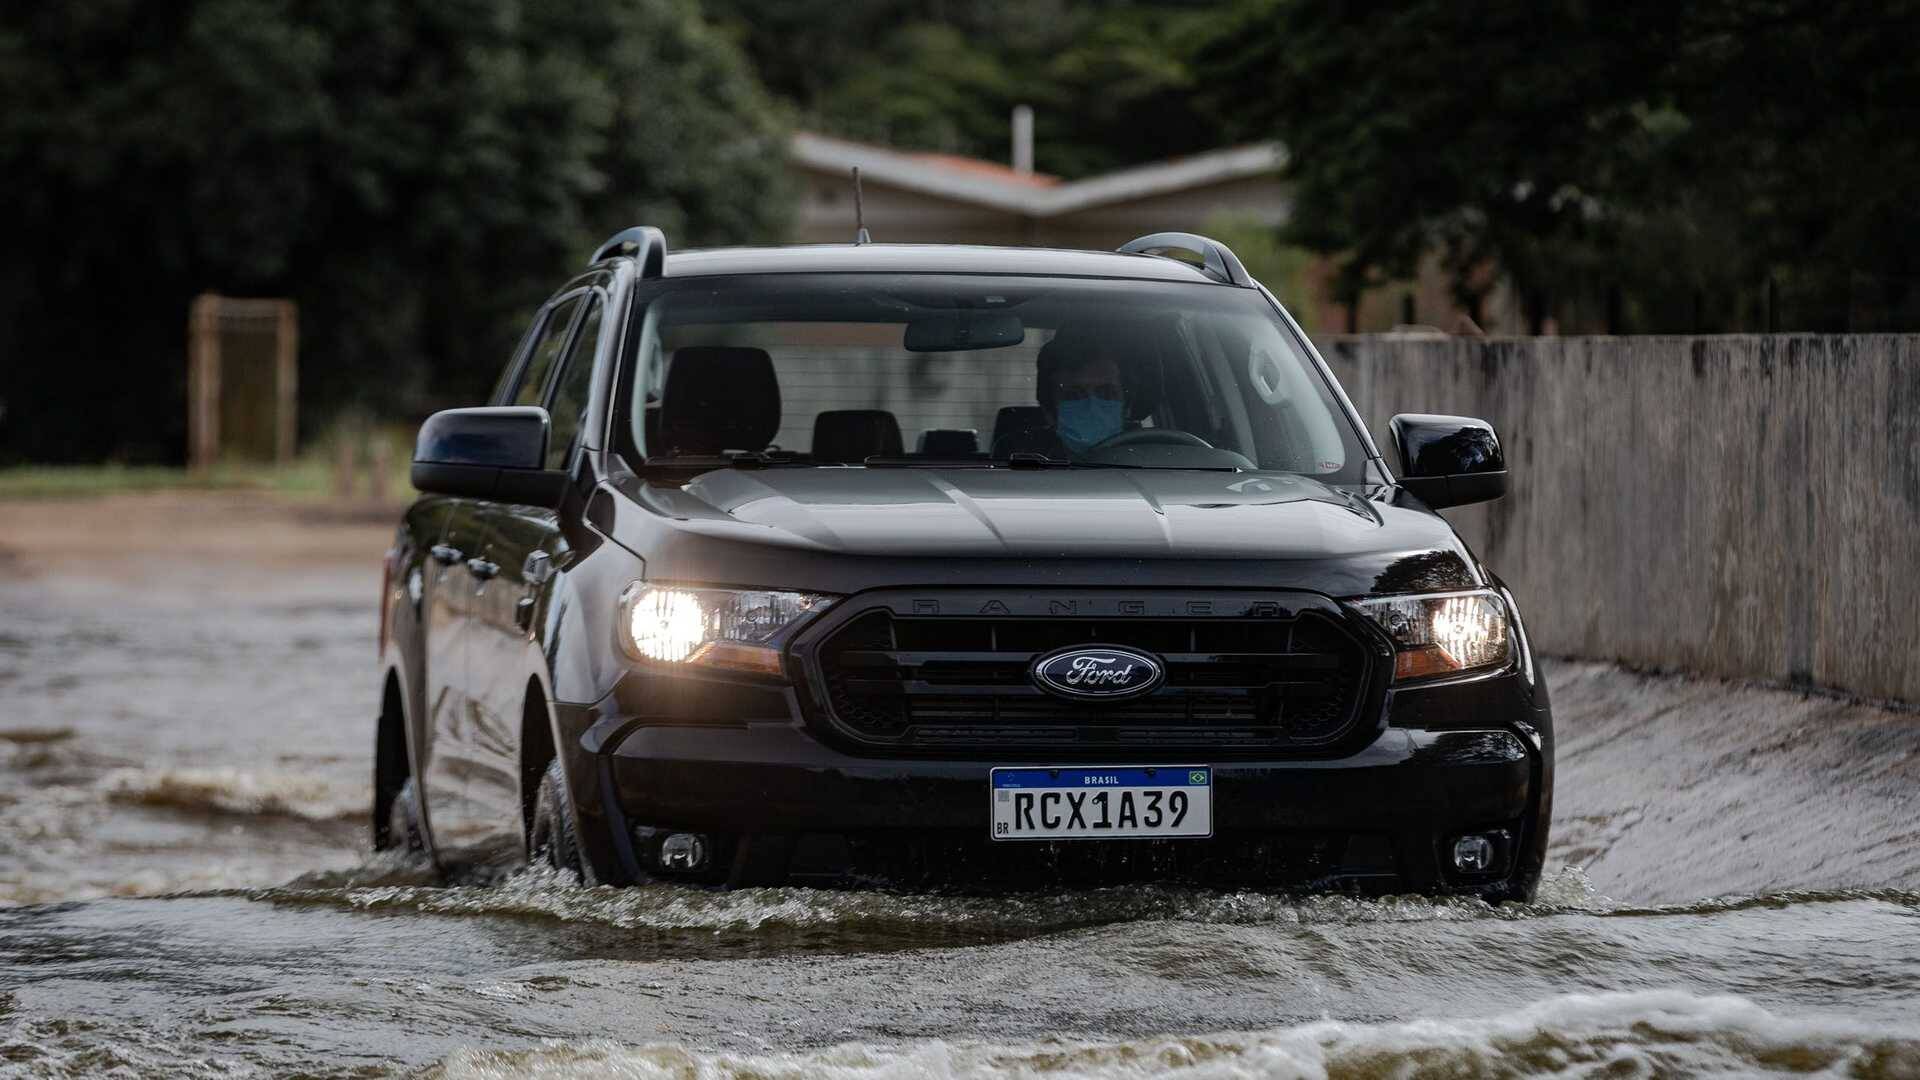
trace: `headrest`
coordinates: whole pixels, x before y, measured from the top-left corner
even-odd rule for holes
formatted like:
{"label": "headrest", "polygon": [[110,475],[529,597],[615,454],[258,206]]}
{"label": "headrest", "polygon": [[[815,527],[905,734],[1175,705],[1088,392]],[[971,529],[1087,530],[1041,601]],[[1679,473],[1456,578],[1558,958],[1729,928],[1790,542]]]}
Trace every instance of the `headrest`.
{"label": "headrest", "polygon": [[903,452],[903,440],[897,420],[892,413],[884,410],[839,410],[819,413],[815,421],[811,453],[815,461],[858,463],[870,456],[900,456]]}
{"label": "headrest", "polygon": [[780,388],[768,352],[748,347],[690,346],[675,350],[668,368],[662,404],[661,437],[666,449],[673,452],[716,453],[725,450],[759,451],[770,443],[779,429],[781,418]]}
{"label": "headrest", "polygon": [[1038,405],[1004,406],[997,412],[991,445],[997,453],[1003,442],[1010,437],[1050,427],[1046,409]]}
{"label": "headrest", "polygon": [[1073,362],[1100,357],[1111,359],[1118,369],[1126,394],[1126,419],[1131,422],[1143,420],[1152,414],[1160,399],[1160,364],[1151,351],[1155,337],[1145,326],[1103,327],[1099,332],[1073,327],[1063,328],[1037,353],[1035,397],[1050,413],[1056,406],[1055,396],[1060,371]]}
{"label": "headrest", "polygon": [[941,457],[967,457],[979,452],[978,432],[973,429],[930,429],[923,432],[919,438],[917,448],[919,453]]}

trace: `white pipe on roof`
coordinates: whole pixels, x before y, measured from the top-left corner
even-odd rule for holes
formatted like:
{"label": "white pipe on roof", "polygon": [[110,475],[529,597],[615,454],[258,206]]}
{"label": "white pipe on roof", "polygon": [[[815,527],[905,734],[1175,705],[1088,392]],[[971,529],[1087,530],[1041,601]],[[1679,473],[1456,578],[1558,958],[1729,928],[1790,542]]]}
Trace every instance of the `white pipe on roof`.
{"label": "white pipe on roof", "polygon": [[1034,172],[1034,111],[1029,105],[1021,104],[1013,107],[1011,121],[1011,134],[1012,138],[1011,159],[1013,172],[1025,176]]}

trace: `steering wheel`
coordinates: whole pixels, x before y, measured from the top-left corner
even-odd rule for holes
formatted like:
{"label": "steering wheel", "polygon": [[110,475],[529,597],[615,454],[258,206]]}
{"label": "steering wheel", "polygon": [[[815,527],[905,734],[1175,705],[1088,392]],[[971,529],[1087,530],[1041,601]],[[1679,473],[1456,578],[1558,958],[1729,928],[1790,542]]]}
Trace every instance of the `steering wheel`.
{"label": "steering wheel", "polygon": [[1165,428],[1137,428],[1122,432],[1094,445],[1090,450],[1114,449],[1137,445],[1179,445],[1213,449],[1213,445],[1200,437],[1184,430]]}

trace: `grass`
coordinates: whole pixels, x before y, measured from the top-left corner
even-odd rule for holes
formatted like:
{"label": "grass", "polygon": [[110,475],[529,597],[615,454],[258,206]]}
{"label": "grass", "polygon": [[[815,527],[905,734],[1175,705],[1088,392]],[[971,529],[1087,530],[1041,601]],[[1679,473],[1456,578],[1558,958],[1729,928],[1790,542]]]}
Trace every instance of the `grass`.
{"label": "grass", "polygon": [[[336,464],[333,439],[325,439],[283,466],[257,463],[221,463],[203,471],[191,471],[183,467],[111,463],[88,465],[34,465],[0,468],[0,499],[34,499],[84,497],[126,493],[178,490],[231,490],[268,492],[295,497],[318,498],[334,496]],[[410,442],[383,430],[374,436],[386,440],[390,447],[387,490],[390,499],[406,499],[413,491],[408,478]],[[367,498],[366,456],[362,454],[355,478],[355,498]]]}
{"label": "grass", "polygon": [[[334,493],[332,465],[321,461],[299,460],[285,467],[266,465],[220,465],[200,473],[180,467],[109,464],[94,465],[30,466],[0,469],[0,499],[31,499],[88,497],[122,493],[179,490],[251,490],[301,497],[331,497]],[[389,498],[406,498],[412,491],[404,465],[388,479]],[[360,477],[355,497],[366,496],[365,476]]]}

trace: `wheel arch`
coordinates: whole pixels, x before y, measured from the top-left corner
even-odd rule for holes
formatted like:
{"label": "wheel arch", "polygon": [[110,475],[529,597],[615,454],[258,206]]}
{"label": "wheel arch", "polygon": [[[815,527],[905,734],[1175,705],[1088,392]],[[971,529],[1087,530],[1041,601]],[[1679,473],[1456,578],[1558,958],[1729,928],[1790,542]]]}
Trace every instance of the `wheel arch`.
{"label": "wheel arch", "polygon": [[523,698],[519,762],[521,821],[523,839],[530,836],[535,804],[542,777],[548,765],[557,758],[555,722],[550,705],[550,694],[542,679],[536,674],[528,678]]}
{"label": "wheel arch", "polygon": [[381,705],[376,728],[371,819],[373,847],[381,851],[392,845],[388,827],[392,802],[414,771],[406,726],[407,709],[402,675],[398,667],[388,667],[382,680]]}

